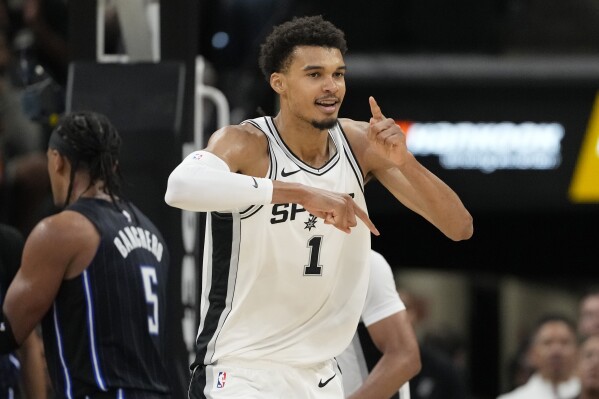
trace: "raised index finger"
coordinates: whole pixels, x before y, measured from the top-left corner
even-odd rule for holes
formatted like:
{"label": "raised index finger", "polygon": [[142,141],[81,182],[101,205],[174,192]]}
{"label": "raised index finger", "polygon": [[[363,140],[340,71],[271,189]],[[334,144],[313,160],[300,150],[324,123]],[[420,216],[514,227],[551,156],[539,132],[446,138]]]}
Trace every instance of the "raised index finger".
{"label": "raised index finger", "polygon": [[380,234],[378,230],[370,219],[367,213],[358,206],[356,205],[354,208],[355,213],[358,218],[359,218],[364,222],[371,232],[377,236],[381,235]]}
{"label": "raised index finger", "polygon": [[374,98],[375,97],[370,96],[369,98],[369,102],[373,118],[377,120],[381,120],[385,119],[385,118],[378,104]]}

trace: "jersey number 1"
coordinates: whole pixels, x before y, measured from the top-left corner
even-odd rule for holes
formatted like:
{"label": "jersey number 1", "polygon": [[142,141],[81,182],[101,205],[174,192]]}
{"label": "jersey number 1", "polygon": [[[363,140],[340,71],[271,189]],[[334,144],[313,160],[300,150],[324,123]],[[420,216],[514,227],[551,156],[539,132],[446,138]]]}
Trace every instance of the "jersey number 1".
{"label": "jersey number 1", "polygon": [[320,254],[323,238],[323,236],[312,236],[308,241],[307,245],[310,249],[309,260],[308,265],[305,264],[304,275],[322,275],[322,265],[319,265],[319,260]]}

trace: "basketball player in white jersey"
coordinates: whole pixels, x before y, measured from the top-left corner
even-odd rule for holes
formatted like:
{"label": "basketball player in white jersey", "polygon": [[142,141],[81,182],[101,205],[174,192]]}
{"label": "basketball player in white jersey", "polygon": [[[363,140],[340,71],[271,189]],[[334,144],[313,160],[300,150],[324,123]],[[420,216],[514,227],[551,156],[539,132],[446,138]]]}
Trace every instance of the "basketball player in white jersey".
{"label": "basketball player in white jersey", "polygon": [[373,97],[369,99],[372,117],[369,123],[337,118],[345,93],[345,35],[332,24],[317,16],[297,18],[276,27],[261,47],[260,64],[263,72],[279,99],[280,111],[275,117],[258,118],[233,126],[227,126],[214,133],[204,149],[191,154],[170,174],[165,200],[169,205],[191,211],[208,212],[202,276],[201,317],[196,343],[196,360],[191,366],[193,374],[189,390],[189,398],[344,398],[343,387],[334,358],[349,345],[358,323],[366,295],[369,271],[367,260],[370,249],[370,233],[379,234],[367,214],[363,188],[369,178],[375,177],[402,203],[428,220],[452,240],[468,239],[473,233],[472,218],[456,194],[444,183],[421,165],[407,150],[404,134],[394,120],[385,117]]}
{"label": "basketball player in white jersey", "polygon": [[341,370],[345,394],[348,399],[370,398],[399,399],[410,399],[409,380],[419,372],[421,365],[418,342],[404,304],[397,291],[392,269],[383,256],[377,252],[371,250],[369,258],[370,272],[369,284],[365,303],[358,328],[350,345],[337,359]]}

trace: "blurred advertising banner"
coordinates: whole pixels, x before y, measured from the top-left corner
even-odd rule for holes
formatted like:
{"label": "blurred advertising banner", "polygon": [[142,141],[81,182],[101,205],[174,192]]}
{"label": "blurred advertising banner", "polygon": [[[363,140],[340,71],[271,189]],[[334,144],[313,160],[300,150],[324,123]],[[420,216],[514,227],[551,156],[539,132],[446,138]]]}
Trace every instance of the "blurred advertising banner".
{"label": "blurred advertising banner", "polygon": [[[369,118],[368,96],[374,95],[386,116],[394,118],[406,134],[408,148],[424,165],[454,188],[471,209],[484,211],[529,210],[572,210],[579,206],[599,204],[599,57],[567,58],[425,57],[378,56],[347,56],[346,61],[348,67],[347,80],[348,90],[341,117]],[[375,200],[374,211],[385,213],[395,207],[391,200]]]}

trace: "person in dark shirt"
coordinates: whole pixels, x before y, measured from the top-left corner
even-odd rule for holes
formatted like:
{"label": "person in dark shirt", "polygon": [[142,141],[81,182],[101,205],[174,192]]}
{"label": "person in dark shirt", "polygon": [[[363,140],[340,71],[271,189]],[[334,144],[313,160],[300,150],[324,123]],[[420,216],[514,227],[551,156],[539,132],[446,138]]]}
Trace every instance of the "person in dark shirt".
{"label": "person in dark shirt", "polygon": [[[421,371],[410,380],[410,399],[469,399],[470,395],[463,371],[446,351],[432,344],[432,340],[420,339],[419,345],[421,364]],[[405,305],[412,324],[417,331],[427,314],[427,299],[418,294],[403,288],[399,294]]]}
{"label": "person in dark shirt", "polygon": [[54,202],[63,211],[39,221],[25,242],[21,266],[6,295],[0,328],[0,354],[15,350],[41,320],[49,374],[57,398],[113,398],[154,399],[170,397],[169,377],[164,365],[164,332],[166,289],[169,254],[162,235],[150,220],[133,204],[123,199],[120,193],[120,177],[118,157],[121,143],[119,133],[105,116],[92,112],[75,112],[63,117],[51,135],[48,146],[48,169]]}
{"label": "person in dark shirt", "polygon": [[[14,398],[19,396],[34,399],[46,399],[47,393],[42,344],[37,332],[33,331],[17,352],[0,355],[0,398]],[[13,226],[0,223],[0,304],[2,304],[4,296],[10,283],[13,279],[18,269],[23,248],[24,240],[20,232]]]}

